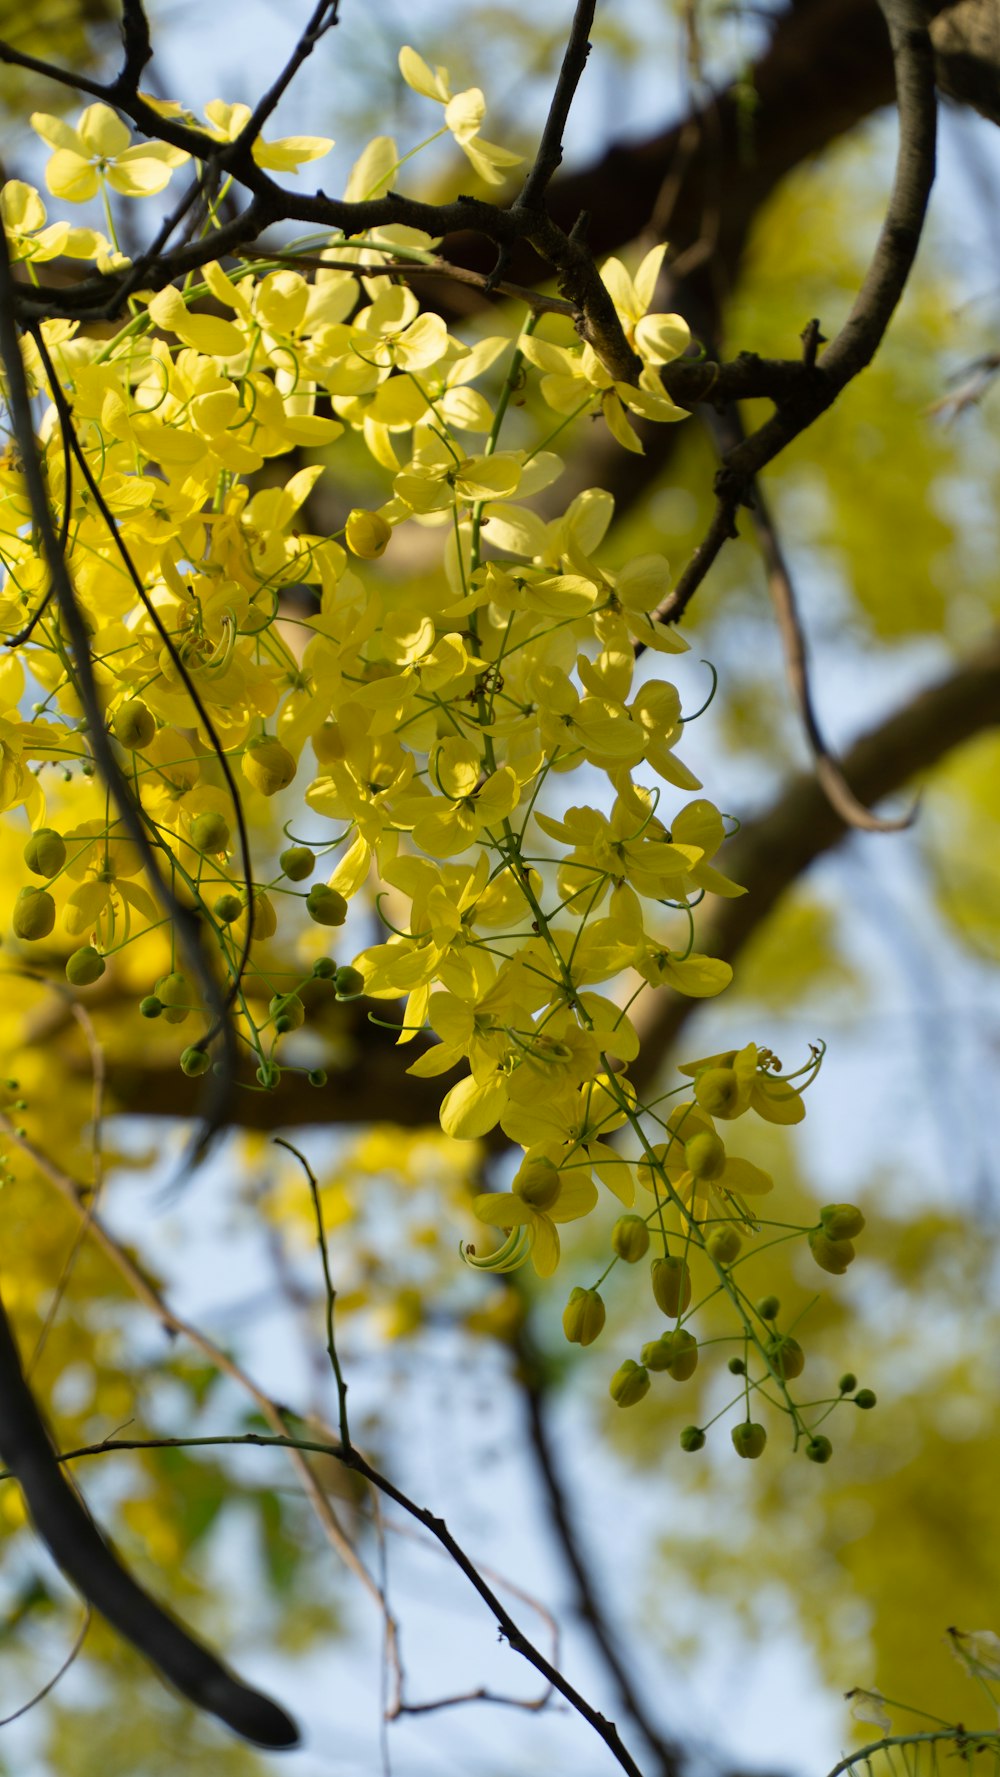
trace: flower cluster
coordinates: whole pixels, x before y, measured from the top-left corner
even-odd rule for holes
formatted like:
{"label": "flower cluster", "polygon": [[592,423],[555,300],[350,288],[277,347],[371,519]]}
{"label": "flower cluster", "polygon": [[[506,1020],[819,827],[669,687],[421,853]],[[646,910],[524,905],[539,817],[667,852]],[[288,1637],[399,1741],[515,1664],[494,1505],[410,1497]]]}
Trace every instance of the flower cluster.
{"label": "flower cluster", "polygon": [[[430,238],[392,229],[311,246],[309,266],[211,261],[187,285],[134,296],[129,320],[108,340],[49,322],[25,356],[42,407],[38,435],[110,742],[171,894],[197,913],[263,1091],[298,1061],[310,978],[342,997],[404,1002],[399,1041],[420,1050],[408,1071],[424,1079],[454,1074],[440,1108],[444,1134],[462,1140],[501,1131],[523,1154],[509,1190],[480,1193],[474,1214],[498,1235],[493,1252],[466,1251],[470,1264],[499,1271],[529,1260],[544,1278],[560,1263],[559,1227],[591,1213],[606,1190],[618,1205],[613,1264],[653,1253],[651,1296],[675,1324],[611,1382],[620,1404],[641,1398],[653,1369],[690,1375],[698,1345],[684,1325],[698,1265],[730,1291],[741,1330],[786,1398],[795,1342],[751,1313],[731,1271],[769,1177],[728,1150],[718,1127],[749,1110],[780,1124],[802,1116],[802,1093],[754,1046],[692,1066],[694,1097],[663,1116],[640,1101],[628,1075],[640,1042],[630,1011],[642,993],[714,996],[730,981],[729,965],[696,951],[692,910],[703,896],[742,893],[715,862],[727,824],[678,754],[684,728],[677,688],[636,656],[661,662],[686,646],[655,614],[670,586],[669,564],[657,553],[618,563],[605,550],[614,502],[591,488],[558,510],[556,441],[573,418],[600,414],[625,449],[642,448],[627,414],[665,423],[685,417],[664,395],[659,368],[690,344],[681,318],[651,312],[663,248],[646,255],[633,278],[613,259],[601,274],[642,367],[636,385],[617,382],[591,348],[534,315],[515,332],[463,342],[399,280],[397,252],[431,254]],[[79,674],[40,556],[15,453],[0,462],[0,625],[20,646],[0,672],[0,807],[23,810],[32,827],[11,927],[20,943],[66,950],[65,974],[79,988],[126,967],[145,1017],[180,1026],[204,1010],[198,985],[179,963],[170,916],[142,879],[142,851],[95,776]],[[108,237],[47,223],[38,193],[8,186],[3,215],[14,249],[28,264],[63,250],[106,261],[118,252],[110,197],[159,193],[183,156],[161,143],[133,145],[116,114],[95,104],[75,126],[38,116],[34,127],[53,148],[47,186],[68,202],[105,198]],[[404,49],[400,67],[411,88],[445,107],[445,127],[487,182],[518,158],[481,139],[482,93],[452,94],[447,74]],[[364,450],[385,497],[348,513],[336,535],[308,522],[312,495],[341,441]],[[387,935],[338,961],[324,950],[324,929],[346,926],[356,896],[376,882]],[[366,150],[347,187],[353,197],[383,186],[402,158],[385,137]],[[253,147],[260,166],[290,168],[327,151],[325,139],[297,137]],[[567,1337],[590,1344],[605,1320],[597,1286],[570,1298]],[[814,1230],[813,1255],[831,1272],[854,1253],[844,1221]],[[206,108],[206,140],[234,141],[250,115],[220,101]],[[281,848],[267,810],[290,799],[315,831]],[[321,459],[250,488],[263,467],[302,450]],[[538,432],[511,398],[535,369],[528,397],[550,416]],[[185,1072],[207,1072],[213,1055],[200,1037],[181,1051]],[[410,548],[440,539],[433,573],[411,566]],[[275,934],[302,969],[275,978]],[[79,473],[64,443],[67,403],[79,448]]]}

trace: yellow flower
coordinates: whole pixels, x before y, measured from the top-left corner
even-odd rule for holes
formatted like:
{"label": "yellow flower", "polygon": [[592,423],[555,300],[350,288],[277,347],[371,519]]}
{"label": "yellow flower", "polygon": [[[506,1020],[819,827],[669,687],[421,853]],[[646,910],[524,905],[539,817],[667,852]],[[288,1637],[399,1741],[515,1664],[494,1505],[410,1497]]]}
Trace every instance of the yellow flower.
{"label": "yellow flower", "polygon": [[560,1243],[556,1224],[579,1219],[593,1211],[599,1197],[591,1179],[584,1172],[574,1175],[561,1172],[547,1158],[526,1158],[514,1180],[511,1192],[481,1194],[474,1199],[473,1210],[478,1219],[488,1225],[505,1229],[526,1227],[531,1242],[530,1255],[535,1269],[541,1277],[551,1276],[559,1265]]}
{"label": "yellow flower", "polygon": [[75,129],[57,117],[42,113],[33,113],[30,120],[35,131],[55,150],[46,166],[46,183],[51,193],[72,203],[84,202],[96,195],[104,182],[123,195],[139,197],[157,194],[169,183],[174,168],[191,158],[187,153],[164,142],[145,142],[132,145],[129,129],[109,106],[98,102],[85,108]]}
{"label": "yellow flower", "polygon": [[445,125],[486,184],[502,184],[506,170],[522,162],[524,157],[480,138],[479,131],[486,109],[485,97],[479,88],[470,88],[456,95],[452,94],[447,68],[439,66],[434,70],[409,46],[403,46],[399,53],[399,68],[405,82],[412,90],[445,106]]}
{"label": "yellow flower", "polygon": [[[251,148],[252,158],[260,168],[278,171],[295,171],[299,165],[325,156],[334,145],[332,139],[307,136],[293,136],[266,142],[260,136],[255,139]],[[205,115],[210,122],[206,132],[216,142],[230,142],[237,139],[252,115],[250,107],[243,103],[229,104],[221,100],[214,100],[205,105]]]}
{"label": "yellow flower", "polygon": [[658,1174],[662,1170],[678,1198],[688,1205],[694,1218],[703,1223],[713,1202],[729,1217],[734,1211],[746,1223],[750,1218],[741,1201],[742,1197],[767,1194],[774,1186],[770,1175],[746,1160],[729,1155],[716,1132],[712,1118],[696,1104],[689,1102],[677,1105],[666,1122],[668,1141],[653,1148],[656,1165],[645,1159],[638,1167],[639,1181],[649,1189],[662,1195]]}

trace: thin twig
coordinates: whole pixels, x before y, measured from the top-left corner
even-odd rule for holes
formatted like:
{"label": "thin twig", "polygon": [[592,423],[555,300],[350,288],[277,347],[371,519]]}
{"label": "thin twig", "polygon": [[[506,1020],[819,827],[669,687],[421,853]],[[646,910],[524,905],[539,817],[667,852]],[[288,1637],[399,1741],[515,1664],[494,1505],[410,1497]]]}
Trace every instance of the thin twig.
{"label": "thin twig", "polygon": [[81,1626],[69,1651],[51,1678],[25,1703],[10,1713],[0,1718],[0,1728],[6,1727],[31,1711],[53,1691],[80,1655],[93,1618],[92,1608],[89,1602],[85,1600]]}
{"label": "thin twig", "polygon": [[534,161],[514,207],[535,211],[542,207],[545,190],[561,164],[563,156],[563,139],[570,110],[591,50],[589,38],[596,8],[596,0],[578,0],[549,109]]}

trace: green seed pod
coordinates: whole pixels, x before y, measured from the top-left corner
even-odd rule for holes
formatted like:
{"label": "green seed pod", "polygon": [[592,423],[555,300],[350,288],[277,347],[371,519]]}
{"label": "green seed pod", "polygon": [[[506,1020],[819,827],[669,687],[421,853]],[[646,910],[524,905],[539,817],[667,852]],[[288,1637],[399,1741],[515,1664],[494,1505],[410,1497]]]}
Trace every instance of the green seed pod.
{"label": "green seed pod", "polygon": [[327,957],[321,957],[314,962],[312,970],[313,976],[318,979],[329,979],[335,976],[337,969],[335,959]]}
{"label": "green seed pod", "polygon": [[747,1459],[756,1459],[763,1453],[767,1439],[766,1430],[761,1424],[747,1421],[739,1424],[732,1429],[731,1436],[734,1447],[740,1457]]}
{"label": "green seed pod", "polygon": [[822,1228],[811,1231],[808,1236],[808,1243],[815,1262],[826,1272],[836,1275],[842,1275],[856,1256],[853,1244],[847,1239],[833,1240]]}
{"label": "green seed pod", "polygon": [[568,1342],[587,1346],[596,1340],[605,1326],[606,1312],[604,1303],[597,1289],[573,1287],[562,1317],[563,1331]]}
{"label": "green seed pod", "polygon": [[775,1320],[780,1312],[780,1301],[775,1295],[767,1295],[759,1300],[756,1306],[756,1312],[764,1320]]}
{"label": "green seed pod", "polygon": [[324,884],[316,884],[309,890],[306,900],[306,908],[311,919],[324,926],[339,926],[345,923],[348,907],[346,899],[337,891]]}
{"label": "green seed pod", "polygon": [[861,1389],[854,1397],[856,1405],[863,1410],[869,1410],[875,1407],[877,1400],[876,1394],[871,1389]]}
{"label": "green seed pod", "polygon": [[849,1395],[853,1393],[857,1387],[857,1377],[852,1373],[848,1372],[841,1376],[838,1385],[839,1392],[843,1395]]}
{"label": "green seed pod", "polygon": [[365,559],[376,559],[383,554],[392,536],[392,526],[379,512],[356,508],[351,511],[345,524],[345,541],[349,550],[357,557]]}
{"label": "green seed pod", "polygon": [[240,917],[244,909],[242,902],[236,894],[230,893],[224,893],[218,897],[213,906],[213,914],[220,923],[227,925],[232,923]]}
{"label": "green seed pod", "polygon": [[334,981],[337,998],[341,1000],[352,1000],[363,995],[365,987],[365,978],[359,970],[349,965],[342,965],[335,970]]}
{"label": "green seed pod", "polygon": [[742,1240],[735,1227],[729,1225],[715,1229],[706,1239],[706,1249],[711,1258],[718,1264],[729,1265],[737,1258],[742,1248]]}
{"label": "green seed pod", "polygon": [[638,1403],[648,1392],[651,1384],[647,1369],[628,1358],[619,1367],[611,1378],[609,1389],[611,1396],[620,1407],[628,1407]]}
{"label": "green seed pod", "polygon": [[724,1143],[713,1131],[701,1131],[691,1137],[684,1145],[684,1155],[687,1166],[694,1178],[711,1181],[720,1177],[725,1170],[726,1154]]}
{"label": "green seed pod", "polygon": [[682,1450],[688,1453],[695,1453],[704,1448],[706,1441],[706,1434],[698,1427],[690,1425],[682,1430],[679,1441]]}
{"label": "green seed pod", "polygon": [[140,750],[149,746],[156,732],[156,718],[142,699],[132,698],[121,704],[112,718],[112,730],[115,737],[122,746],[131,750]]}
{"label": "green seed pod", "polygon": [[659,1343],[668,1357],[664,1367],[673,1380],[685,1381],[691,1377],[697,1367],[699,1357],[697,1339],[682,1327],[668,1332],[662,1336]]}
{"label": "green seed pod", "polygon": [[545,1212],[555,1204],[559,1196],[562,1183],[558,1169],[551,1160],[543,1157],[524,1162],[512,1182],[512,1192],[538,1211]]}
{"label": "green seed pod", "polygon": [[805,1452],[808,1459],[816,1464],[826,1464],[832,1456],[832,1445],[829,1439],[822,1435],[816,1435],[810,1439],[806,1445]]}
{"label": "green seed pod", "polygon": [[285,789],[293,780],[297,768],[294,756],[275,738],[266,735],[250,742],[243,754],[241,764],[243,773],[252,787],[265,796],[270,797]]}
{"label": "green seed pod", "polygon": [[200,852],[216,854],[227,850],[231,842],[230,828],[222,815],[213,811],[206,811],[196,816],[191,825],[191,836],[193,844]]}
{"label": "green seed pod", "polygon": [[105,973],[106,965],[104,957],[92,946],[83,946],[70,955],[65,966],[66,979],[74,986],[86,986],[94,983]]}
{"label": "green seed pod", "polygon": [[33,942],[43,939],[52,932],[55,922],[55,901],[47,890],[25,887],[20,890],[13,912],[12,923],[14,933],[20,939]]}
{"label": "green seed pod", "polygon": [[694,1087],[695,1097],[700,1106],[710,1115],[728,1119],[738,1114],[740,1095],[740,1083],[734,1069],[727,1067],[713,1067],[705,1070],[697,1079]]}
{"label": "green seed pod", "polygon": [[642,1259],[648,1251],[650,1243],[648,1226],[643,1218],[634,1214],[619,1216],[612,1229],[611,1242],[613,1249],[618,1256],[628,1263],[635,1263]]}
{"label": "green seed pod", "polygon": [[328,1077],[326,1071],[321,1068],[310,1070],[307,1076],[308,1082],[313,1088],[320,1088],[326,1085]]}
{"label": "green seed pod", "polygon": [[686,1310],[690,1303],[692,1290],[690,1274],[686,1263],[677,1257],[670,1256],[653,1260],[651,1267],[651,1279],[654,1298],[664,1314],[674,1317]]}
{"label": "green seed pod", "polygon": [[269,1005],[269,1014],[275,1021],[284,1020],[284,1031],[293,1030],[301,1027],[305,1019],[305,1008],[297,993],[273,996]]}
{"label": "green seed pod", "polygon": [[744,1359],[734,1356],[728,1362],[727,1368],[732,1375],[742,1375],[746,1374],[746,1365]]}
{"label": "green seed pod", "polygon": [[61,835],[53,828],[38,828],[29,838],[24,848],[24,862],[33,873],[49,880],[60,872],[65,864],[67,853],[65,843]]}
{"label": "green seed pod", "polygon": [[185,1048],[180,1057],[180,1066],[185,1075],[189,1077],[198,1077],[206,1073],[211,1065],[210,1057],[205,1050],[197,1046],[190,1046]]}
{"label": "green seed pod", "polygon": [[166,1021],[172,1024],[178,1024],[187,1018],[192,1004],[191,992],[183,974],[175,972],[162,977],[156,984],[155,992],[163,1007],[163,1015]]}
{"label": "green seed pod", "polygon": [[784,1381],[796,1378],[802,1372],[805,1362],[805,1355],[800,1344],[789,1334],[770,1339],[765,1348],[765,1352],[770,1366],[774,1374]]}
{"label": "green seed pod", "polygon": [[163,1002],[155,995],[147,995],[140,1002],[139,1009],[142,1016],[150,1019],[159,1017],[163,1011]]}
{"label": "green seed pod", "polygon": [[832,1204],[821,1208],[820,1215],[823,1230],[832,1241],[852,1240],[862,1232],[866,1224],[864,1214],[853,1204]]}
{"label": "green seed pod", "polygon": [[308,847],[303,845],[292,845],[281,852],[278,863],[286,877],[294,881],[301,881],[311,875],[316,865],[316,854]]}

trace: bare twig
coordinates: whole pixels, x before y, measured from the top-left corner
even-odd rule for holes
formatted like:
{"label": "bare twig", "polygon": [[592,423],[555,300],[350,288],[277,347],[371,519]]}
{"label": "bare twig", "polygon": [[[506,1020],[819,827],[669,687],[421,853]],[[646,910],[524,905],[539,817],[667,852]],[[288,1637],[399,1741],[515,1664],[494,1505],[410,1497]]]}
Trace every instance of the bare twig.
{"label": "bare twig", "polygon": [[53,1691],[80,1655],[92,1621],[92,1609],[86,1600],[81,1625],[69,1651],[51,1678],[25,1703],[10,1713],[0,1718],[0,1728],[6,1727],[31,1711]]}
{"label": "bare twig", "polygon": [[574,16],[545,124],[534,161],[515,206],[532,211],[542,207],[547,186],[561,164],[563,155],[563,138],[570,110],[591,49],[589,35],[594,19],[596,0],[577,0]]}

